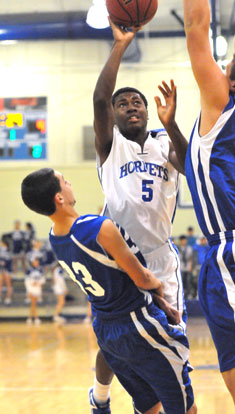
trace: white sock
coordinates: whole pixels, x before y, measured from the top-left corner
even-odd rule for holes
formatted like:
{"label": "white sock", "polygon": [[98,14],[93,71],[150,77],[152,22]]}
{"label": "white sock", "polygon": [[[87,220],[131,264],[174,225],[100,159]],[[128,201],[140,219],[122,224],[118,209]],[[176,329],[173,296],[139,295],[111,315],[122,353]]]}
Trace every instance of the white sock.
{"label": "white sock", "polygon": [[106,403],[108,399],[110,394],[110,390],[111,384],[105,385],[102,384],[98,382],[99,381],[95,378],[94,382],[93,393],[94,398],[98,405]]}

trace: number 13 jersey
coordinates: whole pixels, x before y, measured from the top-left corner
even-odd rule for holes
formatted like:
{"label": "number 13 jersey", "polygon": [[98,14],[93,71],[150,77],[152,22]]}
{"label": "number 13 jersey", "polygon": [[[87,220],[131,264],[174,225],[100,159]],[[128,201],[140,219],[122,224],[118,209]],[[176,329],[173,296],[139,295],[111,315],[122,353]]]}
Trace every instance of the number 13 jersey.
{"label": "number 13 jersey", "polygon": [[171,235],[172,226],[176,205],[176,200],[179,184],[179,174],[169,161],[168,157],[169,151],[169,141],[165,130],[156,130],[150,131],[144,145],[143,151],[138,143],[127,139],[114,127],[113,141],[111,150],[109,156],[101,167],[98,159],[98,172],[105,197],[105,206],[103,212],[104,215],[110,217],[122,226],[139,247],[143,254],[151,252],[164,244],[168,240]]}

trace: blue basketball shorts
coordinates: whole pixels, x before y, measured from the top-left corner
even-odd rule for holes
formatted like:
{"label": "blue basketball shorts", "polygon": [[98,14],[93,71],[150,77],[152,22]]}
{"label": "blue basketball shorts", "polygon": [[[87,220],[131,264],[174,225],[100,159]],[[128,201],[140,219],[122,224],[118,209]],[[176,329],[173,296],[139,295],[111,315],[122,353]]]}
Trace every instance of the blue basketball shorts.
{"label": "blue basketball shorts", "polygon": [[199,277],[199,300],[209,327],[217,350],[220,369],[221,372],[227,371],[235,367],[235,242],[232,237],[225,236],[222,240],[214,238],[210,244],[211,247],[202,266]]}
{"label": "blue basketball shorts", "polygon": [[98,341],[98,343],[103,353],[105,360],[112,369],[125,389],[131,396],[137,412],[144,413],[160,401],[168,414],[185,414],[187,410],[191,407],[194,401],[193,392],[190,379],[188,373],[188,360],[189,348],[187,339],[183,333],[169,325],[163,311],[152,304],[147,307],[141,308],[120,319],[101,320],[98,316],[94,321],[93,325]]}

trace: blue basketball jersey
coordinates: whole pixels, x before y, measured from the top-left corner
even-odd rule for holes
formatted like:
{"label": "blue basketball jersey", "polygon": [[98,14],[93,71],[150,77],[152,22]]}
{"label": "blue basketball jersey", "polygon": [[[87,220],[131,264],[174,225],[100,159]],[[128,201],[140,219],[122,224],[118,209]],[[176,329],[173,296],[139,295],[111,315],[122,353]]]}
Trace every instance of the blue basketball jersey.
{"label": "blue basketball jersey", "polygon": [[[129,276],[120,269],[114,259],[107,254],[97,241],[98,234],[103,223],[108,217],[93,215],[85,215],[78,218],[71,227],[69,234],[62,236],[55,236],[52,229],[49,236],[51,245],[55,253],[60,264],[87,295],[97,316],[101,316],[108,319],[130,312],[140,306],[144,306],[152,301],[151,293],[139,290]],[[143,256],[124,230],[120,228],[120,232],[127,243],[129,247],[142,263],[145,264]]]}
{"label": "blue basketball jersey", "polygon": [[234,96],[230,96],[229,102],[223,112],[210,132],[204,136],[200,138],[199,131],[200,116],[197,120],[192,133],[186,157],[186,162],[185,167],[187,180],[191,193],[195,210],[199,224],[205,236],[210,240],[210,235],[229,230],[235,229],[235,216],[234,212],[235,208],[235,100]]}

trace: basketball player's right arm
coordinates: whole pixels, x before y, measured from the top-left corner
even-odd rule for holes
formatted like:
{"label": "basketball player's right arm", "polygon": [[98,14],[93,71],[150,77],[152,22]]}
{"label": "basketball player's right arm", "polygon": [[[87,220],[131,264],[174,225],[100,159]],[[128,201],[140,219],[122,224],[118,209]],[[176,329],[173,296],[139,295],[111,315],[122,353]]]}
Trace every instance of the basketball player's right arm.
{"label": "basketball player's right arm", "polygon": [[99,232],[97,240],[102,247],[112,256],[118,265],[133,281],[137,287],[142,289],[149,290],[156,289],[158,294],[161,296],[163,296],[162,286],[160,281],[153,274],[153,273],[142,265],[137,258],[131,251],[121,235],[119,231],[112,221],[107,219],[103,223]]}
{"label": "basketball player's right arm", "polygon": [[184,23],[188,50],[194,75],[199,87],[201,96],[202,117],[201,118],[201,135],[206,134],[214,125],[227,103],[229,98],[229,85],[226,77],[216,63],[212,54],[209,39],[210,15],[209,0],[183,0],[184,6]]}
{"label": "basketball player's right arm", "polygon": [[118,71],[123,54],[135,35],[137,29],[127,32],[121,29],[110,21],[110,24],[113,31],[114,41],[110,55],[97,81],[93,96],[94,114],[95,143],[96,149],[100,157],[101,163],[102,165],[108,156],[111,149],[113,137],[114,116],[112,104],[112,95],[115,87]]}

